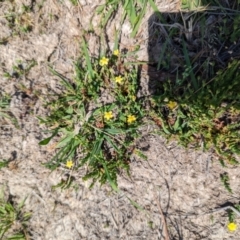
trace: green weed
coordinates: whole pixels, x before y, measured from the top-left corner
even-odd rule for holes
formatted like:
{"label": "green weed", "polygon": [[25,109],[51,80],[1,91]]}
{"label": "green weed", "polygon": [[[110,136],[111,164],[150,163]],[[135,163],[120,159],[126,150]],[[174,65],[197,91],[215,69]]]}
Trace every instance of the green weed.
{"label": "green weed", "polygon": [[2,159],[0,162],[0,169],[8,166],[8,165],[10,161],[5,159]]}
{"label": "green weed", "polygon": [[27,239],[28,236],[27,231],[27,223],[31,216],[31,214],[29,213],[24,213],[22,209],[24,205],[25,200],[24,200],[17,206],[15,206],[9,201],[4,198],[3,192],[1,192],[0,201],[0,239],[13,240],[23,240]]}
{"label": "green weed", "polygon": [[83,48],[84,56],[75,64],[76,76],[72,81],[65,78],[55,70],[51,69],[52,73],[60,77],[65,88],[64,93],[55,100],[48,104],[50,115],[45,119],[39,118],[41,122],[46,124],[51,129],[52,135],[48,138],[40,142],[41,146],[49,143],[52,138],[57,135],[61,138],[56,146],[57,152],[54,158],[44,165],[53,170],[60,166],[64,166],[69,169],[78,169],[84,165],[88,165],[88,171],[83,180],[93,179],[93,183],[98,180],[103,184],[109,182],[113,189],[117,190],[117,173],[122,169],[126,170],[129,174],[129,165],[131,156],[135,149],[135,141],[139,135],[138,129],[144,114],[142,110],[141,100],[136,98],[138,83],[138,70],[137,66],[126,65],[124,61],[125,55],[116,49],[112,53],[110,52],[103,56],[95,58],[89,56],[86,43],[84,41]]}

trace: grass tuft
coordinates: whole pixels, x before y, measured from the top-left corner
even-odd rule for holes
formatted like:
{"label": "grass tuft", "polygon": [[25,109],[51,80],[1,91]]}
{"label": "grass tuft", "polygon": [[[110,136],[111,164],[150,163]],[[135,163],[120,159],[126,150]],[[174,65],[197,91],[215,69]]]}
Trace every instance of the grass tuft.
{"label": "grass tuft", "polygon": [[24,240],[28,239],[27,228],[28,222],[31,216],[31,213],[24,213],[22,209],[24,205],[26,199],[24,199],[20,204],[19,202],[18,206],[14,206],[11,202],[11,201],[5,199],[5,198],[2,190],[0,198],[0,239],[13,240]]}

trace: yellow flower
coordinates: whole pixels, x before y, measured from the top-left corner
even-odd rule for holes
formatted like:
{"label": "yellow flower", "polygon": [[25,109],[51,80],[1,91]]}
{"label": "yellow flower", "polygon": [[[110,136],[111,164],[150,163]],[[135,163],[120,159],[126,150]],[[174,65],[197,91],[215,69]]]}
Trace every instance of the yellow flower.
{"label": "yellow flower", "polygon": [[136,117],[133,115],[128,115],[127,119],[127,123],[131,124],[132,122],[136,121]]}
{"label": "yellow flower", "polygon": [[116,84],[117,83],[121,84],[123,80],[124,79],[120,76],[119,76],[115,77]]}
{"label": "yellow flower", "polygon": [[109,59],[105,57],[104,57],[100,59],[100,66],[104,66],[108,65]]}
{"label": "yellow flower", "polygon": [[107,120],[111,120],[109,119],[113,118],[113,114],[112,111],[108,111],[110,112],[105,112],[104,114],[104,118]]}
{"label": "yellow flower", "polygon": [[72,160],[68,160],[66,163],[66,167],[69,168],[70,168],[74,165]]}
{"label": "yellow flower", "polygon": [[227,225],[229,231],[235,231],[237,228],[237,224],[232,222]]}
{"label": "yellow flower", "polygon": [[172,110],[177,107],[177,102],[172,101],[168,101],[170,102],[166,105],[170,108],[168,109],[171,109]]}
{"label": "yellow flower", "polygon": [[136,100],[136,96],[131,96],[132,101],[135,101]]}
{"label": "yellow flower", "polygon": [[113,51],[113,55],[115,56],[119,56],[119,50],[117,49]]}

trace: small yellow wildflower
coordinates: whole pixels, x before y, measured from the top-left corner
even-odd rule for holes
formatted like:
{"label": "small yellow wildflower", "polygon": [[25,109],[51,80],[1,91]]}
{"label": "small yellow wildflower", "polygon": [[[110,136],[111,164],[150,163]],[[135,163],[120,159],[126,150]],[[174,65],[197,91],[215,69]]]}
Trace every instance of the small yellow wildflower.
{"label": "small yellow wildflower", "polygon": [[70,168],[74,165],[72,160],[68,160],[66,163],[66,167],[69,168]]}
{"label": "small yellow wildflower", "polygon": [[113,119],[113,115],[112,111],[108,111],[110,112],[105,112],[104,115],[104,117],[107,121],[111,119],[112,117]]}
{"label": "small yellow wildflower", "polygon": [[100,66],[104,66],[108,65],[109,59],[105,57],[104,57],[100,59],[100,64],[99,62]]}
{"label": "small yellow wildflower", "polygon": [[119,56],[119,50],[117,49],[113,51],[113,55],[115,56]]}
{"label": "small yellow wildflower", "polygon": [[131,124],[132,123],[135,121],[136,121],[136,117],[133,115],[128,115],[127,119],[127,123]]}
{"label": "small yellow wildflower", "polygon": [[237,224],[232,222],[227,225],[229,231],[235,231],[237,228]]}
{"label": "small yellow wildflower", "polygon": [[177,102],[171,101],[169,101],[167,105],[169,108],[170,109],[172,110],[177,107]]}
{"label": "small yellow wildflower", "polygon": [[131,96],[132,101],[135,101],[136,100],[136,96]]}
{"label": "small yellow wildflower", "polygon": [[117,83],[121,84],[123,80],[124,79],[120,76],[119,76],[115,77],[116,84]]}

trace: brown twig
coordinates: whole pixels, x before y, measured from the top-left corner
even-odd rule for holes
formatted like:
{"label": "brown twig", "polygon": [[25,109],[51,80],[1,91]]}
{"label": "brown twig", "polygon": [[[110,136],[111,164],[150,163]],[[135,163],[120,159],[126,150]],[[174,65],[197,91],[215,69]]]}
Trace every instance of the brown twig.
{"label": "brown twig", "polygon": [[164,236],[164,240],[170,240],[170,239],[167,226],[164,214],[163,213],[161,206],[158,200],[158,198],[156,192],[154,192],[155,198],[159,212],[160,212],[161,220],[163,224],[163,230]]}

